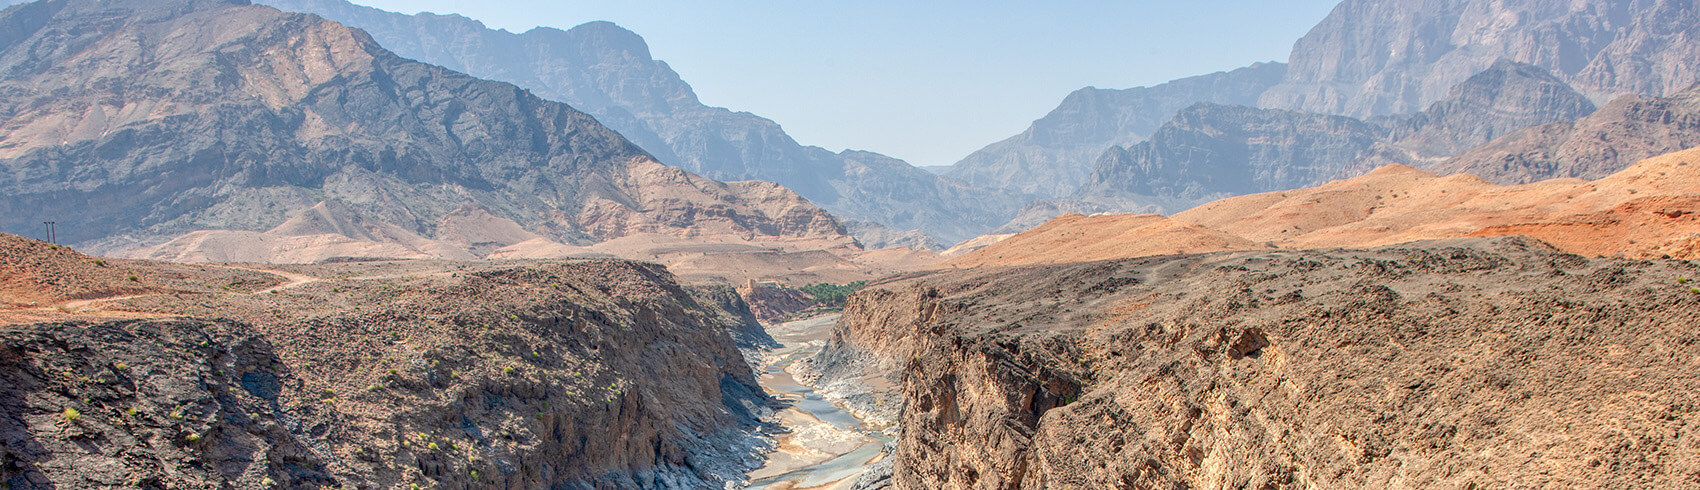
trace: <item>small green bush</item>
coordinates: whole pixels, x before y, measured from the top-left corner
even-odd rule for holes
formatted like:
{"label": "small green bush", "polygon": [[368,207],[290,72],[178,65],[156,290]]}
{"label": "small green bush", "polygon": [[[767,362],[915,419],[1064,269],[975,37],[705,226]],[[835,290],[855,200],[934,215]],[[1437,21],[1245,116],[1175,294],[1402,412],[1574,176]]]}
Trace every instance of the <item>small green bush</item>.
{"label": "small green bush", "polygon": [[798,289],[814,298],[815,305],[829,308],[842,307],[849,295],[861,289],[866,285],[866,281],[857,281],[845,284],[817,283],[804,286]]}
{"label": "small green bush", "polygon": [[94,260],[93,263],[98,266],[100,267],[104,267],[108,264],[103,260]]}
{"label": "small green bush", "polygon": [[66,408],[62,414],[62,417],[67,421],[72,422],[76,422],[80,419],[81,415],[80,411],[74,408]]}
{"label": "small green bush", "polygon": [[139,278],[137,276],[133,275],[129,275],[127,279],[132,282],[138,282]]}
{"label": "small green bush", "polygon": [[1676,280],[1678,284],[1686,284],[1690,282],[1690,279],[1686,277],[1680,277]]}
{"label": "small green bush", "polygon": [[126,363],[120,362],[113,365],[114,369],[122,371],[122,370],[126,370],[130,367]]}
{"label": "small green bush", "polygon": [[195,443],[201,440],[202,436],[197,433],[191,433],[184,438],[187,443]]}
{"label": "small green bush", "polygon": [[139,411],[136,407],[132,407],[127,408],[125,413],[130,416],[136,416]]}
{"label": "small green bush", "polygon": [[433,451],[437,451],[440,450],[439,446],[437,443],[433,442],[428,444],[427,448]]}
{"label": "small green bush", "polygon": [[512,366],[504,367],[504,373],[508,375],[514,375],[518,370]]}

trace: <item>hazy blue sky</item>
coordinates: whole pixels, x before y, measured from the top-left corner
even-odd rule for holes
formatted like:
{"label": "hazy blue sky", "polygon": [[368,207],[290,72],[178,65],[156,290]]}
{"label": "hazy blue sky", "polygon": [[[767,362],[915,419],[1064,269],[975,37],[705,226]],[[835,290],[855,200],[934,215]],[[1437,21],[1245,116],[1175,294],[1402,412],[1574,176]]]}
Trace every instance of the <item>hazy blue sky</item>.
{"label": "hazy blue sky", "polygon": [[1126,88],[1239,67],[1258,61],[1285,60],[1293,42],[1327,14],[1337,0],[1278,0],[972,1],[588,0],[564,2],[544,0],[352,0],[358,3],[399,12],[459,13],[517,33],[539,25],[566,28],[592,20],[610,20],[644,36],[656,58],[668,62],[691,85],[706,104],[755,113],[778,121],[798,142],[839,150],[847,148],[877,151],[921,165],[950,164],[982,146],[1017,133],[1056,106],[1066,94],[1081,87]]}

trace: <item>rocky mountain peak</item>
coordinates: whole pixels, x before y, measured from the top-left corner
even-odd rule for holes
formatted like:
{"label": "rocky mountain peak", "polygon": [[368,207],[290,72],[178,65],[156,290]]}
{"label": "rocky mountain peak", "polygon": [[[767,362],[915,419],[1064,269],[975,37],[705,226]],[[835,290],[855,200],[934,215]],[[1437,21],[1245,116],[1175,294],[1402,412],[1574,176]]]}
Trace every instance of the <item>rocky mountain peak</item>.
{"label": "rocky mountain peak", "polygon": [[[0,13],[0,213],[22,218],[19,222],[59,221],[66,240],[114,254],[160,255],[152,246],[169,244],[172,257],[205,256],[199,250],[222,242],[226,247],[271,250],[248,260],[313,259],[315,254],[261,245],[291,241],[312,250],[332,245],[356,251],[403,248],[384,256],[461,256],[486,244],[512,241],[459,233],[451,241],[438,226],[461,209],[486,209],[491,233],[530,232],[541,241],[583,245],[638,234],[685,237],[723,236],[739,240],[843,238],[841,226],[823,211],[784,189],[729,185],[657,164],[651,156],[593,118],[562,103],[545,101],[516,86],[477,78],[396,56],[361,31],[308,14],[287,14],[267,7],[199,0],[179,4],[207,8],[183,12],[146,1],[40,3]],[[285,224],[332,210],[353,227],[290,227]],[[59,14],[40,14],[35,5],[62,6]],[[99,7],[97,14],[69,14],[69,9]]]}
{"label": "rocky mountain peak", "polygon": [[1396,130],[1395,135],[1401,146],[1411,149],[1419,159],[1451,156],[1522,128],[1560,121],[1570,121],[1592,113],[1596,108],[1591,101],[1545,69],[1534,65],[1503,59],[1452,88],[1447,98],[1437,102],[1420,114],[1403,120],[1401,126],[1406,132]]}
{"label": "rocky mountain peak", "polygon": [[538,36],[564,35],[571,39],[570,44],[579,47],[581,52],[590,57],[618,56],[625,59],[649,62],[654,61],[646,41],[636,33],[609,21],[591,21],[579,25],[565,31],[546,27],[540,27],[527,32]]}
{"label": "rocky mountain peak", "polygon": [[873,158],[858,154],[838,154],[794,141],[777,123],[756,115],[703,105],[687,82],[663,61],[654,59],[641,36],[609,22],[591,22],[566,30],[540,28],[517,34],[491,29],[470,20],[426,15],[408,15],[358,6],[343,0],[262,0],[266,4],[285,10],[315,13],[371,33],[384,46],[401,55],[489,79],[513,83],[547,99],[564,102],[591,115],[666,164],[724,181],[761,180],[779,183],[838,216],[851,220],[868,221],[903,232],[921,230],[938,241],[952,243],[979,235],[1006,221],[1021,205],[1021,196],[972,188],[884,156]]}

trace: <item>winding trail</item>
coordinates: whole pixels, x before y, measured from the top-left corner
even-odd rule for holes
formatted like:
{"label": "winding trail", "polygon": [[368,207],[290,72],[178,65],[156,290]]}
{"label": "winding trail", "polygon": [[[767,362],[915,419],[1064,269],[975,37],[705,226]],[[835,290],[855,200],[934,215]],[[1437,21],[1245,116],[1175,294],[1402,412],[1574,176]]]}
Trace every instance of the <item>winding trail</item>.
{"label": "winding trail", "polygon": [[[172,292],[152,293],[74,300],[47,305],[16,309],[0,313],[0,324],[32,323],[42,321],[50,321],[68,316],[85,315],[103,317],[126,318],[149,318],[169,316],[137,312],[103,311],[84,312],[84,309],[97,304],[121,301],[138,298],[171,294]],[[267,294],[320,281],[323,278],[278,270],[212,264],[206,266],[274,275],[285,279],[281,284],[266,289],[245,293],[225,293],[228,294]]]}
{"label": "winding trail", "polygon": [[224,265],[219,267],[230,269],[270,274],[280,276],[286,279],[284,283],[264,290],[252,292],[248,294],[268,294],[280,290],[292,288],[322,280],[322,278],[277,270],[240,267]]}

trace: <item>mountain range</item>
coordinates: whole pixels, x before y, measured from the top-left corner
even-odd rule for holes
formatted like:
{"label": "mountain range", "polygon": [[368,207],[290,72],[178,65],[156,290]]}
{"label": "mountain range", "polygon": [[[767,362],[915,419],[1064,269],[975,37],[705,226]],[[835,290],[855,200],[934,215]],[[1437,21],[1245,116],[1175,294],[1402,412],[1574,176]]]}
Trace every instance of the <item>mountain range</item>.
{"label": "mountain range", "polygon": [[1425,166],[1528,126],[1574,120],[1596,110],[1589,100],[1538,67],[1503,60],[1454,87],[1449,96],[1420,113],[1367,119],[1290,110],[1201,103],[1182,109],[1147,140],[1125,147],[1113,145],[1097,158],[1093,172],[1068,199],[1035,202],[1001,232],[1017,232],[1064,212],[1175,212],[1221,197],[1304,187],[1331,180],[1351,177],[1390,163]]}
{"label": "mountain range", "polygon": [[1083,88],[1068,95],[1058,107],[1036,121],[1024,132],[976,151],[949,168],[946,174],[974,185],[1017,190],[1043,197],[1069,196],[1091,173],[1092,163],[1107,147],[1131,145],[1150,137],[1179,110],[1200,102],[1239,105],[1254,105],[1259,95],[1282,80],[1287,66],[1281,63],[1259,63],[1245,68],[1176,80],[1155,86],[1124,89]]}
{"label": "mountain range", "polygon": [[[316,14],[368,32],[382,45],[400,55],[488,79],[513,83],[547,99],[564,102],[592,115],[653,154],[660,162],[719,180],[765,180],[786,186],[842,219],[877,224],[852,227],[868,246],[903,245],[934,247],[971,238],[1007,221],[1024,202],[1022,196],[979,189],[923,170],[896,159],[864,151],[834,152],[797,143],[775,122],[753,114],[704,105],[681,76],[662,61],[653,59],[644,40],[637,34],[608,22],[590,22],[565,30],[541,27],[517,34],[488,28],[478,21],[455,15],[405,15],[357,5],[341,0],[261,0],[280,9]],[[880,228],[921,233],[891,233]]]}
{"label": "mountain range", "polygon": [[532,239],[580,245],[640,234],[710,239],[850,241],[834,217],[780,186],[757,182],[724,184],[667,166],[587,114],[509,84],[481,79],[394,55],[361,31],[317,17],[225,0],[118,1],[58,0],[15,6],[0,15],[0,168],[0,215],[8,216],[6,231],[32,231],[43,221],[58,221],[61,239],[107,253],[150,255],[165,243],[179,254],[185,238],[203,249],[232,241],[228,236],[210,241],[196,232],[272,235],[246,238],[304,237],[325,255],[352,248],[367,254],[464,258]]}
{"label": "mountain range", "polygon": [[[1153,86],[1116,91],[1087,88],[1076,92],[1025,132],[979,150],[944,172],[977,184],[1033,192],[1052,199],[1098,193],[1105,185],[1090,178],[1095,163],[1122,158],[1111,147],[1126,151],[1162,131],[1150,124],[1104,124],[1118,114],[1141,114],[1141,120],[1165,123],[1193,104],[1202,102],[1343,116],[1395,126],[1416,123],[1410,115],[1438,110],[1492,116],[1498,122],[1473,128],[1422,122],[1429,132],[1476,133],[1476,137],[1452,142],[1422,143],[1423,135],[1396,135],[1425,158],[1447,158],[1471,149],[1487,128],[1498,135],[1530,125],[1565,122],[1586,113],[1572,96],[1550,110],[1524,106],[1522,116],[1503,118],[1504,114],[1435,105],[1457,100],[1456,88],[1505,61],[1531,65],[1522,69],[1565,86],[1540,90],[1574,91],[1598,105],[1630,94],[1645,97],[1675,96],[1700,79],[1691,66],[1700,11],[1691,2],[1656,0],[1584,0],[1575,2],[1347,0],[1294,45],[1287,65],[1260,63],[1245,68]],[[1000,233],[1035,225],[1035,217],[1064,210],[1148,209],[1156,200],[1117,209],[1038,200]],[[1641,152],[1585,175],[1599,176],[1654,153]],[[1353,166],[1359,173],[1396,160],[1377,160]],[[1131,94],[1165,94],[1161,105]],[[1559,168],[1537,172],[1553,176],[1570,172]],[[1277,165],[1308,166],[1313,163],[1301,160]],[[1148,184],[1128,181],[1111,185],[1134,187]],[[1679,146],[1654,144],[1666,152]],[[1038,190],[1033,181],[1049,186]]]}
{"label": "mountain range", "polygon": [[[1361,64],[1357,27],[1368,17],[1449,18],[1448,28],[1392,29],[1391,39],[1457,31],[1487,12],[1520,21],[1494,26],[1501,38],[1410,41],[1447,48],[1440,58],[1403,59],[1403,76],[1455,81],[1422,110],[1354,111],[1274,96],[1311,82],[1292,65],[1273,62],[1131,90],[1081,89],[1024,133],[980,150],[939,176],[877,153],[803,147],[769,119],[702,104],[677,72],[652,56],[641,36],[606,21],[513,34],[458,16],[396,14],[336,0],[271,0],[273,7],[321,14],[345,34],[302,34],[306,22],[242,31],[226,21],[224,38],[181,39],[130,33],[174,28],[149,23],[202,22],[167,1],[121,25],[72,25],[128,4],[58,14],[69,3],[51,2],[17,7],[3,58],[9,91],[0,156],[12,170],[4,179],[15,232],[44,220],[71,223],[64,237],[104,252],[180,260],[315,260],[338,255],[471,258],[583,254],[591,244],[638,234],[713,241],[815,240],[822,246],[898,246],[936,249],[987,233],[1019,232],[1064,212],[1172,212],[1226,196],[1316,185],[1395,163],[1442,173],[1469,171],[1505,184],[1561,176],[1600,177],[1636,160],[1700,141],[1687,93],[1624,95],[1590,116],[1608,91],[1664,92],[1684,78],[1661,75],[1674,60],[1644,56],[1654,68],[1622,71],[1612,86],[1593,75],[1628,46],[1619,39],[1578,51],[1596,68],[1552,67],[1539,51],[1508,49],[1483,64],[1472,54],[1512,36],[1578,40],[1588,29],[1552,29],[1554,19],[1597,19],[1652,44],[1681,32],[1680,26],[1653,26],[1645,11],[1689,15],[1679,4],[1646,6],[1584,2],[1562,15],[1532,4],[1345,2],[1294,47],[1293,59],[1313,73],[1322,58]],[[50,99],[24,96],[38,86],[83,86],[93,89]],[[280,43],[292,35],[323,44],[315,50],[253,47],[254,41]],[[324,54],[364,51],[372,61]],[[273,66],[279,52],[300,66]],[[1368,83],[1353,93],[1369,94],[1386,87]],[[126,68],[93,63],[97,54]]]}

